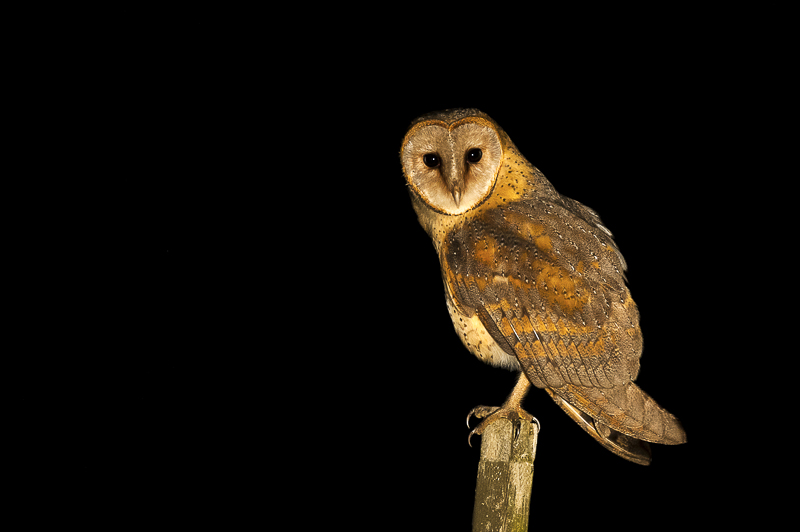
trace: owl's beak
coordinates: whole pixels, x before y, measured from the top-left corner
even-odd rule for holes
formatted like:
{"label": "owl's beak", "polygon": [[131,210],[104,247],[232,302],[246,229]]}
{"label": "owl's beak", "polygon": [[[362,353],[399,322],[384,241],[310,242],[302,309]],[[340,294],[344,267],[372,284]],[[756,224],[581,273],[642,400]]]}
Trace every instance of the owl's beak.
{"label": "owl's beak", "polygon": [[460,187],[456,186],[452,191],[452,196],[457,207],[459,206],[461,197],[461,192]]}

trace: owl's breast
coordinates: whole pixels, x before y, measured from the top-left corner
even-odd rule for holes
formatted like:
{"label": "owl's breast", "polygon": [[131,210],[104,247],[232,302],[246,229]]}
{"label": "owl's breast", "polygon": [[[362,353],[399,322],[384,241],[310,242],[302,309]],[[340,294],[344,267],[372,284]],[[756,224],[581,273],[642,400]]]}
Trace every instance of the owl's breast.
{"label": "owl's breast", "polygon": [[486,363],[512,370],[521,370],[520,365],[515,355],[507,353],[493,338],[482,322],[478,314],[469,315],[460,310],[454,303],[452,296],[446,286],[446,297],[447,307],[456,332],[464,345],[475,356]]}

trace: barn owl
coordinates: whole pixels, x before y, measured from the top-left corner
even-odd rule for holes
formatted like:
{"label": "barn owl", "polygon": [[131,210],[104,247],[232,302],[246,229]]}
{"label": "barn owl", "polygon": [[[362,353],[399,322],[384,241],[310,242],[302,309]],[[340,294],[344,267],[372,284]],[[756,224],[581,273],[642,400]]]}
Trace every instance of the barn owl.
{"label": "barn owl", "polygon": [[456,330],[467,350],[485,362],[519,372],[518,382],[502,407],[476,407],[467,417],[485,418],[469,435],[470,439],[499,418],[535,421],[520,405],[532,385],[545,391],[579,425],[606,448],[628,460],[647,466],[652,458],[648,442],[672,445],[687,441],[679,421],[634,383],[639,371],[642,343],[638,310],[625,283],[626,264],[612,236],[595,211],[574,200],[560,195],[538,169],[528,162],[497,123],[477,109],[452,109],[424,115],[413,121],[402,142],[400,156],[404,173],[418,220],[432,240],[440,262],[447,307]]}

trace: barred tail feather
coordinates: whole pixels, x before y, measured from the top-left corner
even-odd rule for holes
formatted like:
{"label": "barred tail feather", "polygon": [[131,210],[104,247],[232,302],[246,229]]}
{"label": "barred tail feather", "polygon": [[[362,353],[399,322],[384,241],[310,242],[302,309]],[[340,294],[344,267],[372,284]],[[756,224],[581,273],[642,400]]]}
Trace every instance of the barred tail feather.
{"label": "barred tail feather", "polygon": [[623,385],[608,389],[590,388],[571,385],[567,385],[553,390],[556,394],[575,407],[614,430],[632,437],[654,443],[673,445],[686,443],[686,434],[677,418],[661,407],[647,394],[632,381]]}
{"label": "barred tail feather", "polygon": [[571,385],[545,389],[554,401],[582,428],[607,449],[628,460],[643,465],[649,465],[652,457],[649,442],[671,445],[686,443],[686,435],[678,420],[671,414],[662,408],[648,395],[632,382],[610,389],[587,388]]}

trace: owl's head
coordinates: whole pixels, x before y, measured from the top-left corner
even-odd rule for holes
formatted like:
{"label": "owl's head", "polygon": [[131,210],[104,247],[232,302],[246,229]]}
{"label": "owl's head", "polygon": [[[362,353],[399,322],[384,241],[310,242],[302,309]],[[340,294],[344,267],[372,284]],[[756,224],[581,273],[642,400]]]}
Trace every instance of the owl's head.
{"label": "owl's head", "polygon": [[451,109],[421,116],[413,122],[403,141],[401,149],[401,160],[407,182],[413,193],[434,211],[447,215],[458,215],[475,208],[489,197],[497,180],[508,138],[495,122],[477,109]]}

